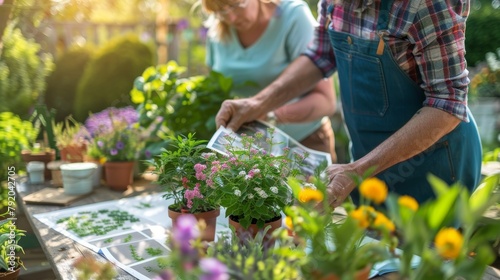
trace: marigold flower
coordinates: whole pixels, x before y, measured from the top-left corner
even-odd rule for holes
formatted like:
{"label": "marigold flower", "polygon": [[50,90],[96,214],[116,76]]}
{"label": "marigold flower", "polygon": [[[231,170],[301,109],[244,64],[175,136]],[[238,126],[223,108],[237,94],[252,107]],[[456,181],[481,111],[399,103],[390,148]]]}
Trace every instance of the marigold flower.
{"label": "marigold flower", "polygon": [[323,193],[317,190],[309,188],[304,188],[299,192],[298,199],[299,201],[303,203],[306,203],[311,201],[315,201],[319,202],[323,201],[324,198]]}
{"label": "marigold flower", "polygon": [[386,198],[388,193],[388,189],[384,181],[381,180],[375,177],[374,177],[366,179],[362,182],[359,188],[359,191],[361,195],[378,204],[384,202]]}
{"label": "marigold flower", "polygon": [[359,226],[363,228],[367,228],[370,226],[370,222],[372,214],[372,213],[376,213],[374,208],[370,206],[363,205],[358,208],[350,212],[349,215],[353,218],[358,221]]}
{"label": "marigold flower", "polygon": [[293,230],[293,222],[291,217],[287,216],[285,218],[285,224],[286,228],[291,229],[289,230]]}
{"label": "marigold flower", "polygon": [[377,214],[373,223],[373,226],[376,228],[384,228],[388,230],[390,232],[394,232],[395,230],[395,226],[393,222],[386,216],[383,213],[377,212]]}
{"label": "marigold flower", "polygon": [[450,259],[454,259],[458,257],[462,248],[463,242],[463,237],[461,233],[457,229],[453,228],[444,228],[439,231],[434,240],[436,248],[438,252],[443,258]]}
{"label": "marigold flower", "polygon": [[405,207],[410,209],[413,211],[417,211],[417,210],[419,206],[418,202],[412,197],[407,195],[404,195],[400,197],[399,196],[398,203],[401,207]]}

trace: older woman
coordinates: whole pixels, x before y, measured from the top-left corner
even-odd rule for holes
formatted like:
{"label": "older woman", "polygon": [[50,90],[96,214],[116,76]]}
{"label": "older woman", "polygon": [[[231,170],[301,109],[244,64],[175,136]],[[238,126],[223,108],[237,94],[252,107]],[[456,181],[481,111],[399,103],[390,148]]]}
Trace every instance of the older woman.
{"label": "older woman", "polygon": [[[204,11],[210,16],[206,23],[209,27],[206,62],[209,67],[232,78],[236,86],[234,95],[240,97],[249,97],[254,95],[264,88],[277,78],[286,67],[306,49],[308,43],[313,37],[313,31],[316,23],[307,4],[299,0],[266,1],[262,0],[201,0]],[[330,153],[333,161],[337,161],[334,146],[334,135],[329,118],[334,113],[336,99],[331,79],[324,79],[299,97],[271,112],[264,118],[269,121],[274,121],[279,128],[307,147]]]}

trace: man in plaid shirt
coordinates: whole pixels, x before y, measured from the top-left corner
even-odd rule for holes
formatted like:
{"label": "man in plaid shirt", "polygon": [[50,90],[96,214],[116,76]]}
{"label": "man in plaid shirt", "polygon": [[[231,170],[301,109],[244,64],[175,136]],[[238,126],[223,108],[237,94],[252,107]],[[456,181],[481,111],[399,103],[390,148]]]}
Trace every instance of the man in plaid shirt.
{"label": "man in plaid shirt", "polygon": [[477,127],[467,106],[467,89],[469,81],[465,58],[465,23],[470,9],[469,0],[333,0],[321,0],[318,5],[318,23],[314,38],[306,52],[292,63],[273,83],[253,98],[225,101],[216,117],[217,124],[225,126],[234,130],[246,122],[256,119],[310,88],[319,80],[338,72],[340,82],[342,110],[351,142],[351,162],[347,164],[334,164],[325,169],[330,180],[328,188],[331,206],[339,206],[349,194],[357,202],[358,196],[351,174],[363,175],[370,167],[375,167],[374,175],[385,181],[393,192],[410,195],[422,202],[435,196],[426,178],[430,172],[448,183],[460,182],[472,191],[479,184],[482,152]]}

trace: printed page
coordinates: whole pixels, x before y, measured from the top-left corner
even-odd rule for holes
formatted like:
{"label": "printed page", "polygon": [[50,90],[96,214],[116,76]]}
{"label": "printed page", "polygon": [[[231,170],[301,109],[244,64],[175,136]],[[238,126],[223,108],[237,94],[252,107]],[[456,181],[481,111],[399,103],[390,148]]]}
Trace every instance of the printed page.
{"label": "printed page", "polygon": [[[236,133],[224,127],[220,127],[216,132],[207,145],[207,147],[219,153],[226,154],[227,150],[225,146],[228,142],[228,138],[229,136],[234,146],[241,142],[241,135],[255,135],[255,133],[260,132],[264,134],[263,139],[257,145],[258,147],[270,152],[275,155],[282,155],[284,148],[289,148],[291,152],[290,157],[295,153],[302,155],[308,154],[304,165],[300,167],[304,175],[309,176],[314,174],[315,169],[326,163],[325,167],[332,163],[330,154],[323,152],[307,148],[292,138],[284,132],[268,123],[261,121],[256,121],[243,125]],[[267,142],[264,139],[272,137],[273,143],[272,150]],[[275,129],[272,135],[269,134],[269,129]]]}

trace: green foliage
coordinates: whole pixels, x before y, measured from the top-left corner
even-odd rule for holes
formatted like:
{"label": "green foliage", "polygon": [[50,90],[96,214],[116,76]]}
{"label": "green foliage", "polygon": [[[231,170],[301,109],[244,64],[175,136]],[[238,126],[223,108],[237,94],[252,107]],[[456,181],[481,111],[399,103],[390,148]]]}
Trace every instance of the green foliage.
{"label": "green foliage", "polygon": [[[166,64],[148,68],[135,80],[133,88],[130,92],[133,103],[139,104],[138,109],[140,113],[140,125],[151,130],[151,136],[165,138],[165,135],[186,135],[195,131],[198,139],[210,139],[216,129],[215,122],[215,116],[223,101],[231,98],[232,79],[214,71],[210,72],[207,76],[194,76],[186,78],[181,78],[181,74],[186,70],[175,62],[171,61]],[[158,117],[162,120],[162,124],[157,123]]]}
{"label": "green foliage", "polygon": [[[18,244],[20,239],[24,236],[26,231],[17,228],[15,223],[13,223],[9,218],[4,220],[0,221],[0,272],[12,271],[12,269],[16,269],[20,267],[24,267],[20,257],[19,258],[19,253],[24,253],[23,248]],[[14,255],[13,260],[11,257],[13,253]]]}
{"label": "green foliage", "polygon": [[62,122],[53,122],[52,126],[56,144],[59,149],[70,146],[78,146],[86,144],[87,139],[89,139],[90,135],[83,124],[78,122],[70,115]]}
{"label": "green foliage", "polygon": [[126,35],[111,40],[100,48],[95,55],[86,68],[78,86],[74,106],[75,119],[79,121],[84,121],[90,112],[98,112],[108,107],[123,107],[131,104],[130,98],[128,94],[135,78],[149,66],[153,64],[153,60],[154,56],[151,48],[146,44],[142,42],[134,35]]}
{"label": "green foliage", "polygon": [[264,224],[281,215],[282,210],[292,202],[292,193],[285,180],[289,176],[303,177],[300,167],[308,156],[307,151],[303,155],[299,155],[287,148],[282,148],[274,137],[274,130],[269,128],[266,136],[261,132],[256,132],[254,136],[242,135],[240,139],[233,134],[219,135],[218,145],[223,145],[226,155],[215,154],[207,158],[207,166],[202,170],[205,183],[214,188],[214,194],[221,206],[226,208],[226,216],[230,216],[234,220],[240,223],[244,229],[255,223],[258,228],[264,228]]}
{"label": "green foliage", "polygon": [[9,111],[14,113],[23,117],[27,116],[30,109],[45,89],[45,79],[53,67],[52,56],[43,53],[40,55],[40,45],[31,40],[26,39],[23,35],[20,30],[14,27],[14,21],[7,26],[3,38],[3,49],[0,55],[0,101],[0,112]]}
{"label": "green foliage", "polygon": [[481,1],[481,8],[477,10],[476,9],[472,9],[467,21],[466,36],[465,45],[467,53],[466,52],[466,57],[468,64],[474,66],[479,62],[484,61],[486,53],[499,47],[500,45],[500,24],[494,24],[500,22],[500,13],[499,9],[493,9],[491,5],[491,0]]}
{"label": "green foliage", "polygon": [[10,112],[2,112],[0,115],[0,167],[2,171],[0,173],[0,181],[6,180],[8,168],[12,166],[16,167],[16,173],[18,168],[22,161],[21,156],[21,151],[24,149],[29,149],[35,143],[39,130],[31,122],[24,120]]}
{"label": "green foliage", "polygon": [[55,64],[55,68],[47,80],[47,87],[45,95],[45,102],[48,107],[56,109],[55,121],[58,122],[63,121],[65,118],[73,113],[74,102],[78,84],[83,74],[86,67],[90,61],[95,50],[93,47],[88,46],[84,47],[74,47],[63,54],[58,59]]}
{"label": "green foliage", "polygon": [[247,280],[256,279],[283,280],[296,279],[300,279],[299,263],[301,259],[307,255],[304,251],[296,249],[291,239],[287,235],[287,231],[282,228],[271,233],[273,237],[279,245],[275,248],[267,248],[265,237],[267,233],[267,229],[259,232],[255,238],[245,238],[245,240],[240,240],[234,233],[230,234],[226,232],[218,235],[218,240],[207,249],[207,257],[212,257],[217,259],[227,267],[231,279]]}
{"label": "green foliage", "polygon": [[[206,140],[197,140],[191,133],[186,136],[182,135],[170,138],[170,150],[164,149],[162,153],[154,159],[153,163],[154,171],[158,176],[158,183],[165,188],[166,193],[164,199],[173,199],[173,204],[169,206],[171,210],[179,212],[182,210],[189,211],[190,213],[203,212],[215,209],[216,205],[212,196],[213,188],[209,187],[203,182],[198,180],[197,172],[195,168],[196,164],[204,164],[206,160],[202,157],[202,153],[206,150]],[[191,199],[186,198],[186,193],[195,194],[195,187],[201,196],[193,195]]]}

